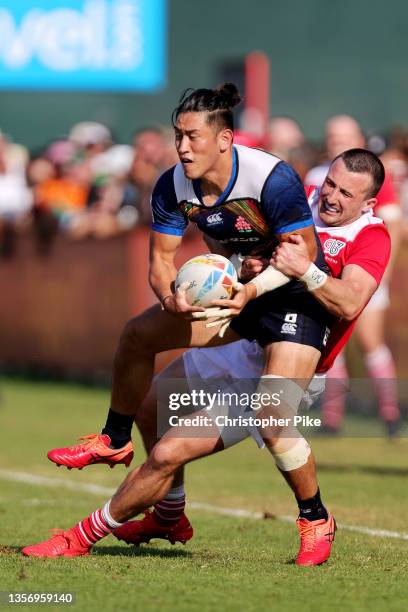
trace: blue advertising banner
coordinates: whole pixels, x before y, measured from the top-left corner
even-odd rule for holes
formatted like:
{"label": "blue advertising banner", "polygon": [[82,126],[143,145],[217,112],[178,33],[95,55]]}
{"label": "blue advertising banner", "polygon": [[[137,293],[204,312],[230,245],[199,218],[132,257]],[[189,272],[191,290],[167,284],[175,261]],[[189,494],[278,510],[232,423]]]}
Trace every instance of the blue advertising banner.
{"label": "blue advertising banner", "polygon": [[167,46],[167,0],[0,0],[0,89],[44,89],[126,91],[150,91],[165,86]]}

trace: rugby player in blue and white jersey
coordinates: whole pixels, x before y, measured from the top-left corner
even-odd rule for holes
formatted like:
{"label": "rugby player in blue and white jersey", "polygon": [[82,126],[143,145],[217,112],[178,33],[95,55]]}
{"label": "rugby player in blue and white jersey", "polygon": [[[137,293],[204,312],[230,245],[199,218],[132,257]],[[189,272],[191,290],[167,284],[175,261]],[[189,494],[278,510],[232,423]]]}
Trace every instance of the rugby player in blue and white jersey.
{"label": "rugby player in blue and white jersey", "polygon": [[[179,164],[160,177],[152,197],[153,223],[152,229],[150,283],[161,303],[128,322],[121,337],[114,363],[111,405],[106,424],[101,434],[88,437],[85,443],[72,447],[50,451],[49,458],[56,463],[76,468],[95,463],[129,463],[132,456],[130,436],[133,419],[151,384],[156,353],[175,348],[215,346],[244,338],[257,341],[264,350],[264,369],[259,388],[271,394],[284,389],[286,414],[295,414],[304,391],[314,373],[333,318],[303,285],[270,266],[238,291],[227,310],[235,316],[222,338],[217,332],[223,315],[210,327],[205,318],[213,313],[188,305],[183,290],[172,292],[176,272],[174,258],[188,222],[196,223],[204,234],[222,243],[228,253],[261,254],[269,257],[275,246],[295,233],[303,237],[312,264],[302,279],[308,288],[316,288],[326,281],[325,264],[301,181],[288,164],[265,152],[233,145],[233,127],[232,108],[241,100],[236,87],[230,83],[215,90],[200,89],[183,96],[173,115]],[[300,517],[310,522],[310,531],[324,533],[330,541],[334,534],[334,521],[321,502],[312,455],[308,444],[296,429],[263,428],[260,434],[294,493],[299,506]],[[115,527],[128,517],[110,514],[108,507],[104,514],[104,528]],[[288,315],[297,322],[288,326]]]}

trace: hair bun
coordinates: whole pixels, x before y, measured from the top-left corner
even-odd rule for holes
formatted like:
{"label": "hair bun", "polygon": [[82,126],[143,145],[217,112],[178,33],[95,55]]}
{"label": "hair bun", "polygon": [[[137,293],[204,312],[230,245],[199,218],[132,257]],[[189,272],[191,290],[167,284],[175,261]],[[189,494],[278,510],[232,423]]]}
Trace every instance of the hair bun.
{"label": "hair bun", "polygon": [[219,99],[219,108],[233,108],[241,102],[242,98],[235,84],[231,82],[225,82],[216,89]]}

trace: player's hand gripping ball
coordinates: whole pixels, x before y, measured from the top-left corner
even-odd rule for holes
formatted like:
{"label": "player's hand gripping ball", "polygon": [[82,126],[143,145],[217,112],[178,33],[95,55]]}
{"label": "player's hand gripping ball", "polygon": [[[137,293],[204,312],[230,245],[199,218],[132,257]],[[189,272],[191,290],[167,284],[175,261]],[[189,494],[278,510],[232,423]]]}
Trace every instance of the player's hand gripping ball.
{"label": "player's hand gripping ball", "polygon": [[193,258],[186,262],[179,270],[175,282],[176,291],[181,286],[185,287],[185,293],[187,301],[193,306],[207,307],[211,305],[212,300],[231,299],[235,292],[235,288],[237,281],[237,273],[232,263],[226,258],[220,255],[214,254],[204,254]]}

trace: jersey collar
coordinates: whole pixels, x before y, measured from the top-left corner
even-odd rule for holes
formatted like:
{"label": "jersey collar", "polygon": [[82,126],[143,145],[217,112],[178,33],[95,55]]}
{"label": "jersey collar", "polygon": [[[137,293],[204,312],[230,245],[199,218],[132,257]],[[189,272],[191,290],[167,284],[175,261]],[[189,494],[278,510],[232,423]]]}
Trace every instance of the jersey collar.
{"label": "jersey collar", "polygon": [[[231,192],[235,184],[237,178],[239,165],[237,149],[233,146],[233,160],[231,176],[225,190],[218,198],[215,203],[208,207],[216,206],[222,204],[227,198]],[[202,206],[206,206],[203,202],[201,187],[201,179],[194,179],[192,182],[194,191],[199,201]]]}

